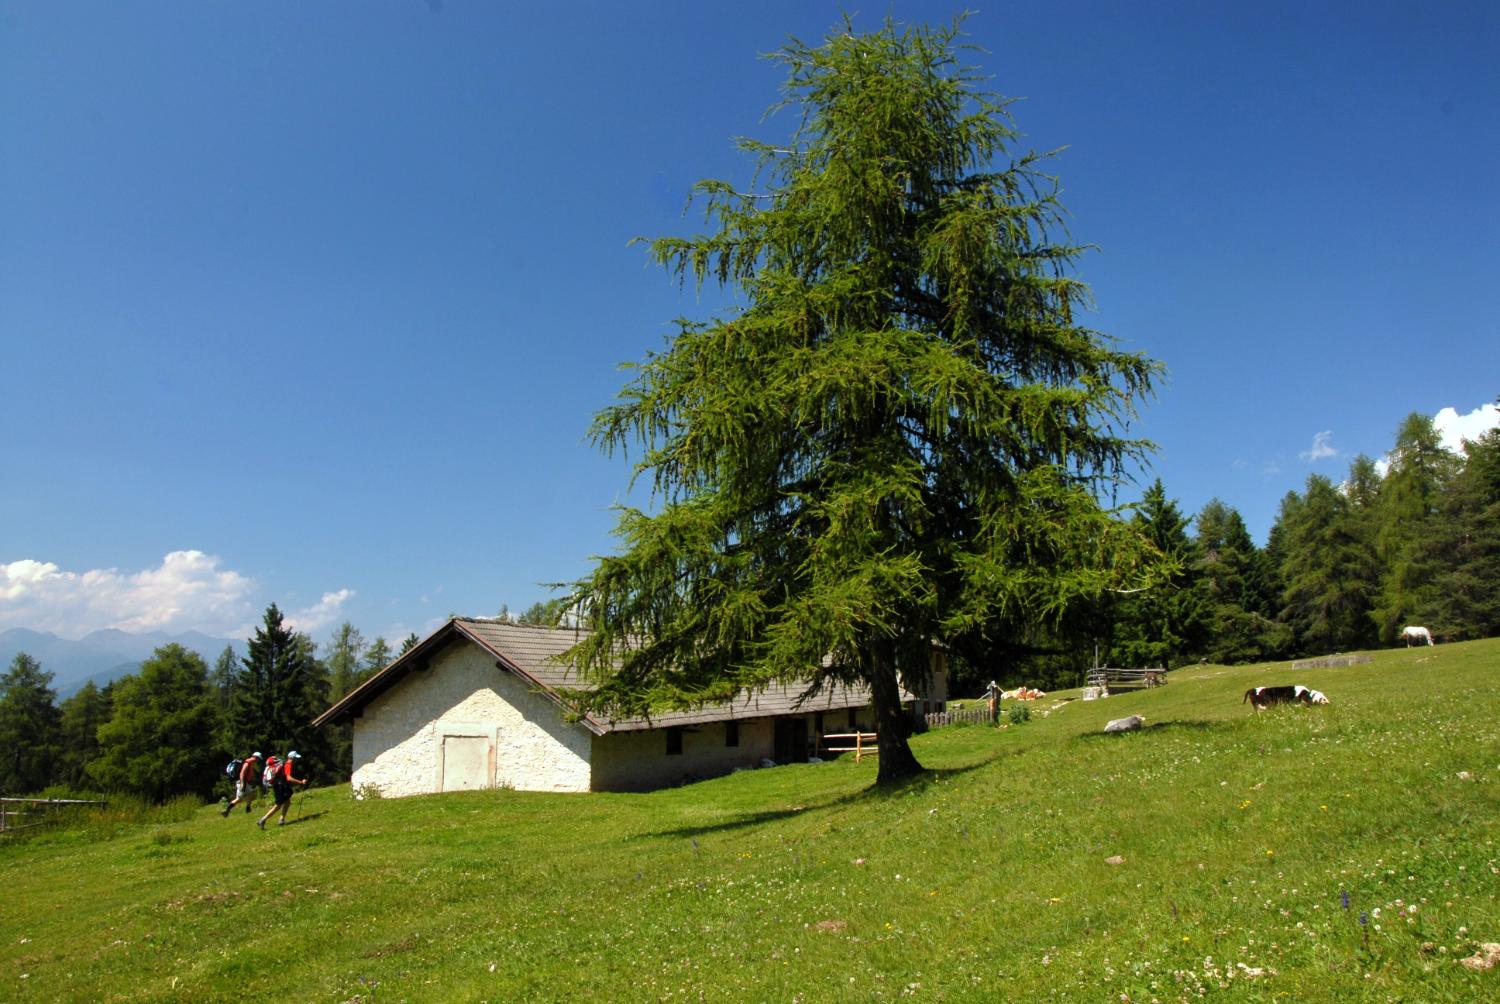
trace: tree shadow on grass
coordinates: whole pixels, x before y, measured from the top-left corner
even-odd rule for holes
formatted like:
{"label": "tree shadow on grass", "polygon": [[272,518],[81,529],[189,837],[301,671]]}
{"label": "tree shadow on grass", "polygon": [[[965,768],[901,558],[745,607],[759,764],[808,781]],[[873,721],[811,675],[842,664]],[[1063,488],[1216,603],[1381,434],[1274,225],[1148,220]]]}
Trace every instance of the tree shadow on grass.
{"label": "tree shadow on grass", "polygon": [[940,782],[963,775],[984,766],[1006,754],[998,750],[995,756],[959,767],[928,769],[921,774],[885,784],[872,784],[862,789],[829,799],[785,809],[741,814],[715,823],[679,827],[638,834],[635,838],[639,840],[665,837],[692,838],[718,833],[730,832],[744,828],[863,803],[882,802],[897,797],[921,794]]}
{"label": "tree shadow on grass", "polygon": [[1119,741],[1121,737],[1135,733],[1160,733],[1164,732],[1205,733],[1217,731],[1227,725],[1227,721],[1191,720],[1174,720],[1162,722],[1145,724],[1139,728],[1123,732],[1109,733],[1101,731],[1083,733],[1074,737],[1072,742],[1104,742]]}

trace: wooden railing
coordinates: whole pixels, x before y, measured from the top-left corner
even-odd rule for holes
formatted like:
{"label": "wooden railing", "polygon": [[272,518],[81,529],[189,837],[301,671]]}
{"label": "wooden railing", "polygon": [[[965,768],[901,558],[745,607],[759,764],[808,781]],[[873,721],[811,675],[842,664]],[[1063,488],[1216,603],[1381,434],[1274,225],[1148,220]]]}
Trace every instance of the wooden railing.
{"label": "wooden railing", "polygon": [[854,732],[838,734],[823,734],[821,742],[822,749],[827,752],[835,753],[854,752],[856,764],[865,755],[874,756],[878,755],[878,733]]}
{"label": "wooden railing", "polygon": [[17,830],[38,825],[44,820],[37,817],[26,821],[26,817],[35,817],[44,816],[57,808],[85,806],[107,807],[108,802],[95,800],[18,798],[5,797],[0,799],[0,833]]}
{"label": "wooden railing", "polygon": [[1086,686],[1101,686],[1106,687],[1111,683],[1134,686],[1154,687],[1167,684],[1167,671],[1163,668],[1130,668],[1096,667],[1088,670],[1086,677]]}

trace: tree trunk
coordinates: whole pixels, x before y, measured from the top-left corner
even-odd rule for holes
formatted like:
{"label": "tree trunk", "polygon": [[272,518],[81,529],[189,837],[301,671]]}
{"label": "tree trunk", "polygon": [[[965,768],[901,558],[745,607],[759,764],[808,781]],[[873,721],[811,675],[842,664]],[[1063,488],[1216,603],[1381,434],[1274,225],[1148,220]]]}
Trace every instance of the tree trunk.
{"label": "tree trunk", "polygon": [[885,643],[877,643],[874,648],[869,677],[878,736],[879,764],[877,783],[882,785],[900,781],[920,774],[925,770],[910,750],[908,738],[912,730],[912,723],[902,707],[893,647]]}

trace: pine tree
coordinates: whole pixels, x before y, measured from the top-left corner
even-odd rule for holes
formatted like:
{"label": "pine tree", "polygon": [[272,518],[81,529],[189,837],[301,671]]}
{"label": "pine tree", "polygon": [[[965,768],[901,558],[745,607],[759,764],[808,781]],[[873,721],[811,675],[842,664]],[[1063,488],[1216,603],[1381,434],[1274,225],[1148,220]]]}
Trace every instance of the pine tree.
{"label": "pine tree", "polygon": [[1263,560],[1238,512],[1218,499],[1212,499],[1196,517],[1196,564],[1206,606],[1205,657],[1215,663],[1234,664],[1274,658],[1290,646],[1291,632],[1264,613],[1268,606],[1260,595],[1259,581],[1263,575]]}
{"label": "pine tree", "polygon": [[54,674],[42,670],[39,663],[23,651],[15,655],[8,669],[0,678],[0,794],[11,796],[24,795],[39,791],[51,783],[59,752],[59,713],[55,704],[56,692],[50,687]]}
{"label": "pine tree", "polygon": [[744,308],[701,323],[684,320],[664,350],[645,359],[615,405],[597,414],[591,436],[606,453],[643,447],[635,471],[656,493],[653,512],[625,509],[617,527],[623,552],[603,559],[577,588],[594,630],[573,653],[594,683],[590,704],[620,712],[715,701],[766,683],[860,682],[872,692],[882,783],[918,773],[898,687],[927,676],[934,641],[991,646],[1113,588],[1150,585],[1159,559],[1148,542],[1097,504],[1146,445],[1121,433],[1160,367],[1075,322],[1088,291],[1071,273],[1082,248],[1065,241],[1056,184],[1033,153],[1008,159],[1017,135],[1004,101],[979,89],[977,72],[958,64],[959,31],[887,24],[862,35],[847,24],[814,48],[793,40],[779,53],[796,130],[786,142],[740,141],[758,167],[748,191],[723,180],[698,183],[711,232],[650,242],[651,258],[685,282],[717,284],[739,297]]}
{"label": "pine tree", "polygon": [[306,770],[315,778],[335,777],[337,766],[331,763],[327,737],[309,723],[328,706],[328,685],[310,639],[287,628],[279,608],[273,603],[266,611],[263,623],[251,638],[234,685],[230,732],[235,750],[259,749],[280,754],[293,749],[303,754]]}
{"label": "pine tree", "polygon": [[70,697],[63,701],[60,707],[61,754],[57,781],[76,790],[86,785],[88,780],[87,767],[97,756],[99,746],[98,729],[110,719],[112,712],[110,696],[89,681]]}
{"label": "pine tree", "polygon": [[1414,622],[1416,614],[1436,601],[1435,580],[1440,571],[1435,555],[1442,528],[1438,521],[1440,502],[1457,467],[1457,458],[1443,447],[1430,417],[1412,412],[1398,429],[1389,470],[1380,487],[1378,531],[1375,538],[1384,578],[1373,615],[1380,641],[1393,645],[1403,625]]}
{"label": "pine tree", "polygon": [[1351,520],[1348,499],[1325,476],[1313,475],[1307,480],[1306,493],[1291,511],[1292,520],[1286,529],[1285,588],[1286,618],[1296,632],[1297,644],[1303,651],[1317,654],[1370,646],[1374,641],[1374,623],[1370,616],[1378,586],[1376,557]]}
{"label": "pine tree", "polygon": [[1500,430],[1492,429],[1465,445],[1465,458],[1461,472],[1454,477],[1439,506],[1438,532],[1433,536],[1434,559],[1440,570],[1435,576],[1429,600],[1419,609],[1418,619],[1445,640],[1500,636]]}
{"label": "pine tree", "polygon": [[233,684],[238,672],[239,662],[232,645],[226,645],[217,658],[209,677],[210,685],[222,714],[227,716],[231,710]]}
{"label": "pine tree", "polygon": [[[361,633],[346,620],[334,632],[328,644],[326,664],[328,668],[330,684],[329,702],[337,702],[359,683],[365,645]],[[346,722],[327,727],[330,761],[337,775],[341,778],[349,777],[353,772],[352,734],[352,722]]]}
{"label": "pine tree", "polygon": [[366,651],[359,681],[361,683],[382,669],[392,661],[391,648],[382,636],[376,636]]}
{"label": "pine tree", "polygon": [[1116,603],[1114,639],[1111,648],[1111,664],[1172,668],[1190,654],[1199,654],[1205,645],[1204,594],[1195,579],[1195,549],[1187,533],[1189,521],[1182,516],[1175,500],[1169,499],[1159,478],[1148,489],[1132,517],[1132,524],[1160,553],[1172,560],[1175,571],[1152,590],[1123,595]]}

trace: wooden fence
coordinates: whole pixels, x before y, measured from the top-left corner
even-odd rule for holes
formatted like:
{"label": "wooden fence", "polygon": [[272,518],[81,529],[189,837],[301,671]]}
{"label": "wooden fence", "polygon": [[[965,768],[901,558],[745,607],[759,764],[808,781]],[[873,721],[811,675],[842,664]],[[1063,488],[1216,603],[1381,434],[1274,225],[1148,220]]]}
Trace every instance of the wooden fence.
{"label": "wooden fence", "polygon": [[980,724],[992,724],[993,720],[988,708],[981,707],[972,709],[930,713],[925,716],[926,725],[930,728],[963,723]]}
{"label": "wooden fence", "polygon": [[0,833],[9,832],[39,825],[45,821],[45,817],[61,808],[86,806],[107,807],[107,801],[68,799],[8,798],[0,798]]}
{"label": "wooden fence", "polygon": [[822,750],[832,753],[854,752],[856,764],[864,756],[878,756],[878,733],[854,732],[839,734],[823,734],[822,739]]}
{"label": "wooden fence", "polygon": [[1331,668],[1337,668],[1366,663],[1372,661],[1372,657],[1368,655],[1355,655],[1351,654],[1299,660],[1293,663],[1292,669]]}
{"label": "wooden fence", "polygon": [[1085,685],[1092,687],[1107,687],[1111,684],[1150,687],[1165,685],[1167,681],[1167,671],[1163,668],[1130,668],[1096,667],[1087,671]]}

